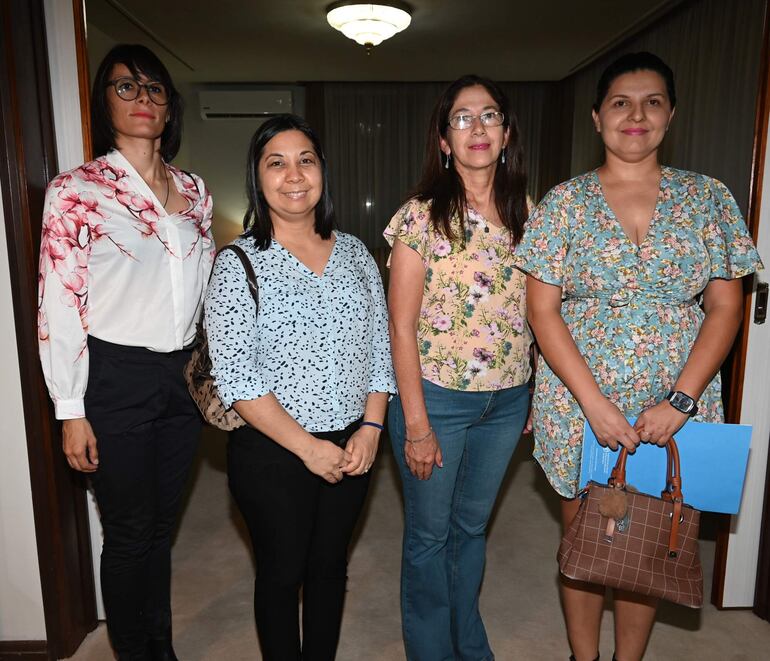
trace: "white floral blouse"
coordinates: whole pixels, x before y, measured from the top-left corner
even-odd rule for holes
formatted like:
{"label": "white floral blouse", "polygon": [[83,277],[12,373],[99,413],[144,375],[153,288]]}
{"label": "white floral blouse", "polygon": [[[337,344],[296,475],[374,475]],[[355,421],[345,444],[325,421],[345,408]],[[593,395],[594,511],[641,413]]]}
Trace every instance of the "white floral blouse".
{"label": "white floral blouse", "polygon": [[465,245],[459,239],[451,242],[433,229],[430,219],[430,203],[411,200],[397,212],[383,234],[391,247],[397,238],[421,256],[426,271],[424,289],[418,328],[418,344],[423,378],[450,390],[491,391],[522,385],[530,378],[530,354],[531,336],[526,319],[525,276],[513,267],[513,249],[508,230],[490,223],[470,207],[462,229],[458,221],[458,232],[464,231]]}
{"label": "white floral blouse", "polygon": [[106,155],[56,177],[48,186],[45,202],[40,256],[38,329],[41,363],[58,419],[78,418],[85,416],[83,400],[88,378],[87,334],[115,344],[144,347],[159,352],[178,350],[192,343],[215,250],[211,234],[212,200],[201,178],[167,165],[179,193],[189,202],[185,211],[169,215],[152,191],[121,153],[113,150]]}

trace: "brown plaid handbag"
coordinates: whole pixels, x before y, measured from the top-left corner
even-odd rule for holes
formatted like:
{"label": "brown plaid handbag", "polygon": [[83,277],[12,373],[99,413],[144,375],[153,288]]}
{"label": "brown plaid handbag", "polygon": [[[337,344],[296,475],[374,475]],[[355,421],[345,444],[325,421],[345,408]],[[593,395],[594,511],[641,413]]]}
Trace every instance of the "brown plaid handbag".
{"label": "brown plaid handbag", "polygon": [[[190,395],[198,407],[205,421],[222,430],[228,431],[247,425],[246,421],[232,408],[226,409],[218,395],[211,372],[212,365],[209,353],[206,333],[202,316],[197,325],[195,342],[191,357],[185,367],[184,374]],[[238,256],[243,266],[251,295],[258,309],[259,305],[256,278],[253,268],[246,254],[238,245],[227,245],[220,252],[230,249]]]}
{"label": "brown plaid handbag", "polygon": [[666,487],[659,497],[633,491],[626,483],[627,450],[622,448],[607,485],[591,481],[580,493],[581,503],[578,513],[563,537],[558,554],[560,571],[565,577],[657,597],[693,608],[701,608],[703,599],[703,582],[698,543],[700,512],[683,503],[678,447],[673,439],[666,446],[668,456]]}

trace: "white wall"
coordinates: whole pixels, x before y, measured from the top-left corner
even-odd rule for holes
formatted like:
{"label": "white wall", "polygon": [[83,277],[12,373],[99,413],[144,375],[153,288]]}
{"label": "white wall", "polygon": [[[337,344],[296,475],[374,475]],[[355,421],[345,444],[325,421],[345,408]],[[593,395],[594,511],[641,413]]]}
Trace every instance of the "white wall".
{"label": "white wall", "polygon": [[[723,607],[751,607],[754,603],[756,579],[770,435],[770,393],[767,388],[768,376],[770,372],[770,321],[760,325],[752,323],[755,294],[752,298],[752,314],[748,340],[741,412],[741,423],[753,425],[751,446],[746,480],[739,515],[733,517],[728,546]],[[757,245],[766,268],[755,275],[755,283],[768,282],[770,278],[767,269],[770,265],[770,161],[766,154],[762,188],[762,200]]]}
{"label": "white wall", "polygon": [[2,200],[0,191],[0,346],[4,347],[3,368],[0,372],[0,400],[2,407],[0,418],[0,533],[0,640],[46,640],[46,634],[34,522],[18,359],[8,256]]}
{"label": "white wall", "polygon": [[[198,90],[206,88],[222,88],[221,85],[191,86],[181,88],[186,104],[183,143],[183,150],[175,161],[175,165],[201,175],[214,199],[214,217],[212,226],[216,245],[220,247],[231,241],[242,232],[242,220],[247,207],[245,190],[246,160],[249,144],[255,131],[264,120],[258,119],[227,119],[203,120],[199,113]],[[304,89],[296,85],[292,88],[293,112],[300,115],[304,114]],[[249,88],[258,88],[260,85],[250,85]]]}
{"label": "white wall", "polygon": [[[44,0],[53,114],[59,171],[69,170],[79,166],[84,160],[76,49],[72,3],[55,0]],[[106,619],[101,591],[100,570],[100,558],[103,535],[93,491],[89,490],[88,508],[92,556],[98,619]]]}

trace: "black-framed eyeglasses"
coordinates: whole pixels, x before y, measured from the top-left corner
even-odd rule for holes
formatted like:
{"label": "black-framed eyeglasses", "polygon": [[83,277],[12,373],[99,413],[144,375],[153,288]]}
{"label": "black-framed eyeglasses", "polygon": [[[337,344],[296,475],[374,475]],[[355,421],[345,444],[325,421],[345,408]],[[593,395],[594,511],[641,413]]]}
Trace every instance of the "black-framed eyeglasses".
{"label": "black-framed eyeglasses", "polygon": [[479,115],[475,115],[463,113],[457,114],[449,118],[448,124],[452,129],[459,130],[464,130],[470,128],[477,117],[483,126],[488,127],[494,127],[502,125],[504,121],[504,113],[500,111],[485,111]]}
{"label": "black-framed eyeglasses", "polygon": [[117,95],[122,99],[128,101],[135,100],[140,94],[142,88],[144,88],[150,100],[157,105],[167,105],[169,101],[168,92],[164,84],[154,81],[142,83],[134,78],[128,77],[122,77],[114,80],[107,81],[107,85],[113,87]]}

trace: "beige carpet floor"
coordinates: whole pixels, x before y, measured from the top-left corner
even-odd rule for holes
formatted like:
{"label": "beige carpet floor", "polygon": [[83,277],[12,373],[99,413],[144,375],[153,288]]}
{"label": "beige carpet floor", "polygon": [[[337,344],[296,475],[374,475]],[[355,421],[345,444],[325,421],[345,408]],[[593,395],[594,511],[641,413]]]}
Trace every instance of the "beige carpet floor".
{"label": "beige carpet floor", "polygon": [[[181,661],[246,661],[260,658],[252,616],[253,567],[245,529],[227,494],[223,435],[210,430],[204,436],[173,553],[173,596],[175,647]],[[480,604],[490,640],[498,661],[566,661],[569,655],[558,598],[555,553],[559,538],[558,501],[530,456],[531,439],[523,438],[510,467],[490,529],[487,566]],[[399,480],[389,445],[383,443],[368,502],[356,536],[349,569],[350,577],[338,661],[393,661],[405,659],[401,642],[398,598],[402,512]],[[649,661],[758,661],[770,659],[770,625],[748,611],[718,611],[709,604],[699,611],[663,604],[645,659]],[[86,640],[73,658],[78,661],[109,661],[112,657],[103,623]],[[601,649],[603,659],[612,659],[612,611],[608,608],[604,616]],[[703,564],[710,574],[715,549],[707,518],[702,541]],[[706,594],[710,593],[710,576],[706,576]]]}

